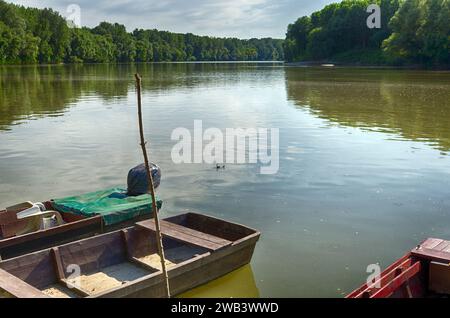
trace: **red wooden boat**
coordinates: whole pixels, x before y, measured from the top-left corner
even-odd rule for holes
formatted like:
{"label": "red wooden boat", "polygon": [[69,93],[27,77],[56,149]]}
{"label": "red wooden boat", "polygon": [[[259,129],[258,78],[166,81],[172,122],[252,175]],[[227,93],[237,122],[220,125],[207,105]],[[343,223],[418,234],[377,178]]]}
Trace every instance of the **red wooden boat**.
{"label": "red wooden boat", "polygon": [[367,283],[349,294],[346,298],[442,298],[440,297],[448,298],[450,295],[450,241],[438,239],[430,238],[418,246],[410,252],[383,271],[380,278],[370,286]]}

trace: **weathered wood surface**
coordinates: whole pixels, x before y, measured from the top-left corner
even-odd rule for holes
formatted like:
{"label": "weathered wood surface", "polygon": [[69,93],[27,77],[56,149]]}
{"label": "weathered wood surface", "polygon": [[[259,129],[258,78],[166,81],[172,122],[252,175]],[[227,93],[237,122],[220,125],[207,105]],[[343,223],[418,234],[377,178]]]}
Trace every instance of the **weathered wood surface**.
{"label": "weathered wood surface", "polygon": [[102,221],[101,216],[96,216],[94,217],[80,220],[65,224],[52,228],[46,230],[42,230],[18,236],[2,239],[0,239],[0,249],[24,243],[47,237],[48,237],[77,229],[86,228],[92,225],[98,225],[98,230],[100,230]]}
{"label": "weathered wood surface", "polygon": [[434,262],[431,261],[429,271],[429,289],[434,292],[440,294],[450,294],[450,264],[446,264]]}
{"label": "weathered wood surface", "polygon": [[80,268],[82,272],[90,272],[98,270],[99,268],[111,266],[126,260],[125,248],[125,244],[122,238],[121,231],[101,235],[94,237],[78,241],[65,245],[59,247],[59,251],[61,256],[63,268],[67,268],[70,264],[77,264]]}
{"label": "weathered wood surface", "polygon": [[190,212],[165,219],[166,221],[184,226],[191,229],[208,234],[214,235],[233,242],[238,243],[240,239],[244,239],[248,236],[259,232],[246,226],[239,224],[226,221],[212,216]]}
{"label": "weathered wood surface", "polygon": [[63,281],[65,278],[65,272],[61,261],[61,257],[59,252],[59,248],[57,247],[55,247],[51,249],[51,255],[53,263],[54,268],[56,273],[56,275],[59,281]]}
{"label": "weathered wood surface", "polygon": [[43,250],[20,257],[10,259],[0,262],[0,268],[19,278],[29,284],[34,286],[39,289],[44,287],[54,282],[56,279],[55,273],[49,250]]}
{"label": "weathered wood surface", "polygon": [[[163,236],[167,237],[194,245],[206,248],[212,251],[216,251],[228,246],[232,244],[232,242],[206,233],[190,229],[186,227],[162,220],[160,222],[161,228],[161,232]],[[145,228],[150,230],[155,231],[155,224],[153,220],[148,220],[135,224],[139,227]]]}
{"label": "weathered wood surface", "polygon": [[[168,272],[172,295],[177,295],[196,287],[218,278],[249,263],[251,260],[257,239],[256,237],[237,245],[230,246],[214,253],[207,253],[193,258],[169,268]],[[164,297],[164,291],[163,287],[164,281],[160,271],[150,275],[126,284],[122,286],[90,297],[109,298],[138,297]]]}
{"label": "weathered wood surface", "polygon": [[[170,239],[194,246],[199,246],[191,243],[198,237],[203,239],[200,247],[205,250],[198,254],[194,255],[190,258],[170,266],[168,272],[172,294],[176,295],[208,282],[226,274],[250,262],[257,242],[261,232],[240,225],[198,214],[188,213],[168,220],[183,220],[189,215],[191,223],[197,219],[203,219],[209,224],[214,224],[213,228],[207,228],[210,233],[218,232],[222,235],[221,229],[225,228],[227,234],[234,237],[237,241],[228,241],[215,235],[189,229],[184,226],[165,221],[161,223],[163,236],[165,236],[164,229],[171,232],[173,236],[179,235],[180,230],[185,233],[186,229],[192,236],[184,237],[189,241],[181,240],[176,237]],[[164,297],[164,280],[160,271],[119,287],[91,297]],[[203,245],[226,241],[227,246],[212,251]],[[132,262],[136,264],[143,263],[139,258],[134,258]],[[133,242],[133,235],[130,235],[128,242]],[[149,228],[136,226],[136,228],[147,229]],[[172,223],[168,227],[165,223]],[[130,230],[129,234],[136,233]],[[171,259],[169,251],[167,256]],[[203,240],[206,236],[209,240]],[[184,225],[188,223],[179,222]]]}
{"label": "weathered wood surface", "polygon": [[408,285],[410,279],[411,279],[415,276],[420,272],[422,267],[420,262],[413,263],[413,265],[397,276],[383,287],[376,292],[371,298],[388,298],[392,296],[399,288],[406,284],[405,288],[409,291],[409,298],[412,298],[412,295]]}
{"label": "weathered wood surface", "polygon": [[[74,214],[61,212],[62,217],[67,223],[45,230],[41,230],[21,235],[11,236],[11,232],[6,232],[7,236],[2,236],[2,228],[10,228],[15,223],[9,223],[10,214],[5,210],[0,210],[0,257],[7,259],[40,250],[89,237],[101,233],[106,233],[133,226],[136,222],[148,219],[152,216],[148,215],[139,216],[131,220],[104,227],[102,217],[99,215],[88,218]],[[47,209],[52,209],[51,201],[47,201],[43,203]],[[14,222],[25,222],[22,220],[17,220]],[[12,216],[16,219],[16,214]]]}
{"label": "weathered wood surface", "polygon": [[389,267],[389,269],[384,271],[381,275],[380,280],[374,282],[372,287],[365,284],[365,288],[361,289],[352,296],[352,298],[369,298],[379,291],[379,289],[384,287],[394,280],[396,276],[405,271],[412,265],[412,260],[409,258],[407,258],[400,263],[396,263],[396,267]]}
{"label": "weathered wood surface", "polygon": [[47,298],[46,295],[36,288],[26,283],[22,280],[4,270],[0,269],[0,291],[9,295],[16,298]]}
{"label": "weathered wood surface", "polygon": [[441,239],[430,238],[411,251],[411,254],[421,259],[425,259],[429,260],[436,261],[450,262],[450,241],[446,241]]}
{"label": "weathered wood surface", "polygon": [[[154,243],[155,238],[148,233],[148,228],[135,226],[122,230],[85,239],[0,262],[0,268],[25,284],[33,286],[35,292],[41,290],[38,294],[43,298],[46,294],[55,297],[78,297],[164,297],[164,278],[160,268],[156,268],[152,262],[144,262],[143,255],[151,256],[158,252]],[[240,225],[234,225],[226,221],[215,220],[214,224],[219,234],[214,236],[214,229],[208,229],[211,235],[176,224],[166,224],[162,226],[176,238],[164,237],[165,243],[168,247],[167,256],[172,263],[169,268],[169,277],[172,291],[174,295],[181,293],[226,274],[250,262],[256,243],[260,236],[259,232],[248,228],[244,230]],[[80,266],[83,280],[96,282],[89,291],[80,285],[71,288],[66,267],[72,263]],[[118,278],[117,288],[111,285],[107,289],[97,289],[96,277],[103,279],[104,275]],[[142,277],[126,277],[120,272],[110,270],[124,266],[132,267],[141,273]],[[236,237],[236,241],[229,241],[221,237],[223,232],[219,228],[225,228]],[[204,247],[204,244],[218,246],[227,245],[215,250]],[[13,290],[19,297],[24,296]],[[193,244],[193,240],[202,246]],[[184,240],[180,240],[179,236],[183,236]],[[240,237],[236,233],[242,233]]]}
{"label": "weathered wood surface", "polygon": [[370,288],[365,284],[348,295],[347,298],[360,298],[369,297],[373,298],[402,297],[424,297],[427,293],[440,291],[440,293],[450,293],[450,271],[448,265],[450,262],[450,241],[433,238],[429,238],[419,245],[409,253],[390,266],[381,275],[381,288]]}
{"label": "weathered wood surface", "polygon": [[29,220],[21,220],[17,218],[17,211],[2,210],[0,213],[0,237],[5,238],[15,237],[16,233],[23,229],[27,227]]}

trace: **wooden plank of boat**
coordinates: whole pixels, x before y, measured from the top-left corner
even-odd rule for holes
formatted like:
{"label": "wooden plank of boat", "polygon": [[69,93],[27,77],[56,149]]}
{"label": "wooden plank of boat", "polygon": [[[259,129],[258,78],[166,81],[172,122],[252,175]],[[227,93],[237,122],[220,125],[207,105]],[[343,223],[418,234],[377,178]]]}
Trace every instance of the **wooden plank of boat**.
{"label": "wooden plank of boat", "polygon": [[405,298],[416,298],[423,297],[426,291],[423,285],[423,268],[421,261],[414,258],[409,254],[397,261],[386,270],[382,272],[379,280],[372,285],[365,284],[360,288],[349,294],[346,298]]}
{"label": "wooden plank of boat", "polygon": [[441,296],[450,294],[450,270],[448,265],[450,262],[450,241],[433,238],[429,238],[405,256],[397,261],[382,272],[378,286],[372,287],[365,284],[348,295],[346,298],[416,298]]}
{"label": "wooden plank of boat", "polygon": [[97,225],[100,232],[101,224],[101,216],[95,216],[95,217],[77,220],[78,221],[69,222],[59,226],[26,234],[3,239],[0,240],[0,250],[4,248],[13,246],[19,244],[42,238],[46,236],[54,235],[63,233],[69,230],[73,230],[78,229],[92,225]]}
{"label": "wooden plank of boat", "polygon": [[[89,218],[74,216],[62,213],[66,219],[66,223],[55,227],[50,228],[7,238],[0,237],[0,257],[3,259],[7,259],[53,246],[90,236],[110,230],[114,230],[103,226],[103,224],[101,216],[96,216]],[[128,224],[123,226],[129,226]]]}
{"label": "wooden plank of boat", "polygon": [[[162,220],[161,220],[160,224],[161,230],[162,235],[173,239],[178,240],[189,243],[193,245],[206,248],[212,251],[216,251],[221,249],[232,244],[232,242],[228,240],[224,239],[205,233],[198,231],[182,226]],[[136,223],[137,226],[153,231],[157,230],[153,219],[150,220],[148,220]]]}
{"label": "wooden plank of boat", "polygon": [[44,294],[39,290],[31,285],[26,283],[20,279],[4,270],[0,269],[0,295],[2,294],[7,297],[22,298],[48,298],[48,296]]}
{"label": "wooden plank of boat", "polygon": [[[134,226],[129,228],[74,242],[51,249],[36,252],[0,262],[0,268],[49,296],[56,297],[164,297],[164,280],[160,267],[154,235],[149,235],[149,230],[141,226]],[[176,228],[178,232],[188,232],[192,235],[185,236],[186,240],[166,236],[163,238],[168,264],[168,272],[172,294],[176,295],[208,282],[249,263],[252,257],[255,246],[260,236],[259,232],[244,226],[207,216],[193,213],[188,213],[172,218],[166,219],[167,227]],[[192,236],[197,237],[198,232],[206,234],[209,242],[222,240],[232,242],[221,249],[213,250],[192,244]],[[77,282],[66,276],[69,266],[78,265],[81,272]]]}
{"label": "wooden plank of boat", "polygon": [[[175,296],[220,277],[249,263],[251,259],[255,245],[260,236],[259,232],[257,232],[240,241],[237,245],[234,241],[234,244],[219,251],[200,254],[196,254],[194,257],[180,263],[169,266],[168,271],[171,293]],[[163,292],[162,285],[164,281],[160,271],[147,277],[144,277],[107,291],[94,295],[92,295],[88,298],[112,298],[135,297],[163,297]]]}
{"label": "wooden plank of boat", "polygon": [[450,241],[440,240],[442,239],[429,238],[417,247],[411,251],[412,255],[422,259],[426,259],[434,261],[450,262]]}
{"label": "wooden plank of boat", "polygon": [[378,290],[371,298],[388,298],[392,295],[401,287],[405,284],[409,295],[408,297],[412,299],[412,294],[409,288],[408,284],[409,280],[419,273],[421,270],[421,263],[417,261],[410,267],[402,273],[397,276],[383,287]]}
{"label": "wooden plank of boat", "polygon": [[412,265],[412,261],[410,257],[406,257],[397,262],[396,262],[394,266],[391,266],[380,275],[380,279],[374,282],[372,286],[364,285],[364,288],[360,289],[356,292],[352,293],[351,297],[347,298],[371,298],[381,288],[385,287],[401,273],[407,270]]}
{"label": "wooden plank of boat", "polygon": [[[0,259],[7,259],[69,242],[77,240],[98,234],[113,231],[131,226],[136,222],[149,219],[151,215],[143,215],[130,220],[125,221],[115,225],[105,226],[100,215],[89,217],[85,217],[69,213],[60,212],[66,223],[52,228],[6,238],[0,237]],[[50,207],[50,202],[45,202],[46,206]],[[0,216],[6,211],[2,210]]]}
{"label": "wooden plank of boat", "polygon": [[446,264],[435,262],[431,262],[429,269],[429,286],[430,290],[436,293],[441,294],[450,294],[450,264],[446,263]]}

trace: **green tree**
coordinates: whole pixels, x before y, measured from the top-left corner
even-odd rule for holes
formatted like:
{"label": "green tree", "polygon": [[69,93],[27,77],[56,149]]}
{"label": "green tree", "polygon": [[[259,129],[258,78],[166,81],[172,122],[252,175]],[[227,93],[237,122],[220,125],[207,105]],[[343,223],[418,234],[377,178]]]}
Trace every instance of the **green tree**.
{"label": "green tree", "polygon": [[421,13],[419,4],[421,0],[407,0],[401,5],[399,9],[390,21],[390,25],[393,31],[389,38],[385,40],[383,45],[385,49],[391,56],[405,60],[413,60],[416,53],[421,47],[421,43],[420,39],[416,37],[416,33],[420,25]]}
{"label": "green tree", "polygon": [[450,0],[406,0],[401,5],[399,9],[392,19],[390,23],[393,32],[387,40],[383,44],[385,50],[390,56],[403,62],[412,63],[419,63],[428,65],[443,64],[449,64],[450,46]]}
{"label": "green tree", "polygon": [[55,63],[62,62],[66,56],[67,53],[70,46],[69,29],[65,20],[65,19],[51,9],[45,9],[37,11],[37,25],[30,26],[34,36],[38,37],[40,39],[39,48],[39,61],[43,63]]}
{"label": "green tree", "polygon": [[164,31],[136,29],[131,33],[127,32],[125,26],[117,23],[102,22],[96,28],[69,28],[64,18],[56,12],[50,9],[44,9],[28,8],[7,3],[0,0],[0,63],[41,63],[80,62],[93,63],[127,62],[175,61],[216,60],[232,61],[237,60],[264,60],[283,59],[284,55],[282,46],[283,40],[271,39],[272,38],[243,40],[231,38],[215,38],[190,34],[181,34]]}
{"label": "green tree", "polygon": [[419,53],[424,63],[431,64],[449,63],[450,53],[450,0],[429,0],[421,3],[422,19],[416,34],[422,43],[421,49]]}
{"label": "green tree", "polygon": [[376,0],[375,3],[381,5],[381,29],[369,29],[366,25],[368,14],[365,9],[375,1],[369,0],[345,0],[339,3],[330,4],[319,11],[315,12],[309,17],[302,17],[293,24],[289,25],[284,46],[287,61],[316,60],[341,60],[357,62],[388,63],[417,63],[428,65],[449,64],[449,35],[450,17],[449,0]]}
{"label": "green tree", "polygon": [[311,17],[305,16],[298,19],[295,23],[288,26],[287,39],[284,44],[284,48],[287,59],[290,61],[305,58],[308,41],[308,37],[311,31]]}
{"label": "green tree", "polygon": [[125,26],[117,23],[112,24],[107,22],[102,22],[96,27],[91,31],[94,33],[99,35],[111,37],[112,41],[116,47],[116,54],[118,62],[131,62],[135,60],[136,54],[136,44],[134,39],[131,34],[127,33]]}

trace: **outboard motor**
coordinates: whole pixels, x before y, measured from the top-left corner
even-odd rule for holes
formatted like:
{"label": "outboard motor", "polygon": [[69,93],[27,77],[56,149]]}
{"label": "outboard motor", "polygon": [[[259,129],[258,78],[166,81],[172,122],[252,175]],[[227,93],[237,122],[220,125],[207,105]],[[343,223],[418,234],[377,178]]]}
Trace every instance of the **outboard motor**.
{"label": "outboard motor", "polygon": [[[148,181],[145,164],[141,164],[129,170],[127,181],[128,186],[127,195],[130,196],[137,196],[149,193],[149,186]],[[150,163],[150,169],[152,176],[155,190],[160,185],[161,177],[161,171],[160,167],[155,164]]]}

